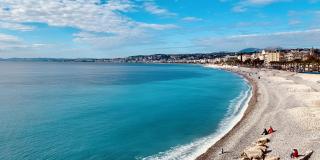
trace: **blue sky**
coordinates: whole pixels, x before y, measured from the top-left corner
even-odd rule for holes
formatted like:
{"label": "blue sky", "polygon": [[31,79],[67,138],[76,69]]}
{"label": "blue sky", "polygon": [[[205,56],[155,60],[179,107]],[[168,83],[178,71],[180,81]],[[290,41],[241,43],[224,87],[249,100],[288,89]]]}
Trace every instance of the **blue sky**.
{"label": "blue sky", "polygon": [[236,51],[250,47],[264,48],[281,46],[286,48],[305,47],[320,47],[320,0],[201,0],[197,1],[192,0],[61,0],[0,0],[0,57],[63,57],[68,58],[91,57],[101,58],[118,57],[141,54],[153,54],[166,53],[170,54],[202,52],[227,51]]}

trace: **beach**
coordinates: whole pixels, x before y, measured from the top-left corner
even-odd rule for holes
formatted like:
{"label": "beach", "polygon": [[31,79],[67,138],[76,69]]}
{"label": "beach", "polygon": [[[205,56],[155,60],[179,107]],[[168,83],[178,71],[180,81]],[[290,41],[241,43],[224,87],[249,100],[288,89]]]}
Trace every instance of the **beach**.
{"label": "beach", "polygon": [[[290,154],[293,149],[297,149],[300,155],[312,149],[314,152],[309,160],[316,160],[320,159],[320,87],[320,75],[312,74],[307,74],[265,69],[233,67],[223,67],[223,69],[228,70],[243,75],[251,84],[253,88],[253,95],[246,111],[240,122],[235,125],[233,129],[229,132],[221,139],[211,147],[203,154],[197,158],[198,160],[219,159],[223,160],[230,159],[239,159],[243,150],[253,145],[256,140],[262,137],[266,137],[270,139],[267,157],[273,156],[277,156],[283,159],[290,159]],[[264,136],[261,135],[264,128],[268,128],[271,126],[275,129],[274,133]],[[222,147],[225,153],[220,155]],[[208,66],[214,68],[218,66]]]}

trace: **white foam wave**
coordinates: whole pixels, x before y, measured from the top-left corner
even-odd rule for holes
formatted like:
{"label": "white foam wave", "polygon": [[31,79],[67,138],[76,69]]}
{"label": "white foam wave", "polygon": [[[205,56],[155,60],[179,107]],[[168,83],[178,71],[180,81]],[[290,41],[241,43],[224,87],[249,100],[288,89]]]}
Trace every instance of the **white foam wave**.
{"label": "white foam wave", "polygon": [[243,116],[248,105],[250,99],[252,95],[252,88],[250,85],[247,91],[242,91],[238,97],[232,100],[228,108],[228,111],[225,117],[221,122],[216,132],[206,137],[201,138],[194,141],[188,144],[174,147],[167,151],[158,153],[158,154],[143,158],[141,160],[193,160],[206,151],[214,144],[226,134],[240,121]]}

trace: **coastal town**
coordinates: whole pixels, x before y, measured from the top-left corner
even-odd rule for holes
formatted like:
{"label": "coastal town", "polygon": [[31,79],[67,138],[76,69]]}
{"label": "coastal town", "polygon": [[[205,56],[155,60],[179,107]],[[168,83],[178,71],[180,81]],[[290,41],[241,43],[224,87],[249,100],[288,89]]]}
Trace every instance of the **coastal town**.
{"label": "coastal town", "polygon": [[212,54],[201,54],[179,55],[161,55],[139,56],[132,56],[127,58],[124,62],[147,63],[185,63],[206,64],[227,65],[240,66],[251,67],[266,68],[277,69],[296,72],[320,72],[320,50],[312,48],[283,49],[274,49],[250,50],[235,52],[223,52]]}
{"label": "coastal town", "polygon": [[320,49],[312,48],[305,48],[287,49],[277,48],[261,49],[250,48],[235,52],[220,52],[204,53],[182,54],[164,54],[142,55],[131,56],[123,58],[78,58],[74,59],[56,58],[20,58],[0,59],[0,61],[35,61],[58,62],[84,62],[107,63],[171,63],[194,64],[207,64],[224,65],[239,66],[259,68],[263,68],[276,69],[295,72],[320,72]]}
{"label": "coastal town", "polygon": [[224,65],[224,64],[231,65],[240,65],[248,67],[262,67],[297,72],[320,72],[320,53],[318,49],[310,48],[312,49],[284,49],[264,50],[255,53],[249,54],[245,54],[241,53],[237,55],[230,56],[230,55],[221,58],[217,58],[212,61],[208,62],[209,63]]}

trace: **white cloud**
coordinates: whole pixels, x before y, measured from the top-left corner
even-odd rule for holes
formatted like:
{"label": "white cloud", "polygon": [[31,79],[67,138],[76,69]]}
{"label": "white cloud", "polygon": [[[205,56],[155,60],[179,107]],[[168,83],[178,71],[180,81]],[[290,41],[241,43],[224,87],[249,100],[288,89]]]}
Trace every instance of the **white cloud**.
{"label": "white cloud", "polygon": [[145,3],[144,1],[144,6],[145,10],[152,14],[162,16],[175,16],[178,14],[168,11],[167,9],[159,7],[154,1],[146,1]]}
{"label": "white cloud", "polygon": [[0,33],[0,40],[3,44],[4,42],[9,43],[13,43],[20,42],[20,39],[17,37],[11,35],[3,34]]}
{"label": "white cloud", "polygon": [[254,5],[265,5],[278,2],[282,1],[284,0],[247,0],[247,3]]}
{"label": "white cloud", "polygon": [[74,41],[78,43],[84,43],[89,44],[95,47],[100,48],[108,48],[110,49],[120,47],[124,47],[123,44],[125,41],[126,45],[141,44],[147,37],[148,36],[143,33],[140,33],[139,31],[137,32],[131,32],[127,34],[122,34],[117,36],[107,35],[98,34],[90,32],[82,32],[75,34],[74,33],[75,38]]}
{"label": "white cloud", "polygon": [[297,25],[303,23],[301,21],[296,19],[293,19],[289,21],[289,25]]}
{"label": "white cloud", "polygon": [[320,39],[317,37],[320,37],[320,29],[313,29],[311,30],[296,31],[286,32],[279,32],[267,34],[258,34],[238,35],[226,37],[216,38],[207,38],[201,39],[196,42],[198,45],[202,45],[212,49],[219,50],[231,50],[236,51],[245,48],[249,47],[253,47],[262,48],[275,46],[290,47],[313,47],[311,46],[320,47]]}
{"label": "white cloud", "polygon": [[232,9],[232,11],[237,12],[243,12],[247,11],[247,8],[246,7],[241,5],[236,5],[238,6],[234,6]]}
{"label": "white cloud", "polygon": [[49,45],[47,44],[37,43],[33,43],[29,44],[24,41],[18,37],[16,36],[5,34],[0,33],[0,51],[5,51],[17,49],[34,49],[44,47]]}
{"label": "white cloud", "polygon": [[25,25],[19,23],[11,22],[0,21],[0,29],[16,30],[23,31],[30,31],[34,30],[34,27]]}
{"label": "white cloud", "polygon": [[[168,25],[148,24],[140,24],[140,28],[135,29],[137,30],[132,30],[132,32],[128,32],[127,34],[122,34],[115,36],[114,36],[107,34],[99,34],[91,32],[82,32],[75,34],[74,33],[75,38],[74,41],[79,43],[83,43],[83,42],[94,46],[98,48],[108,48],[110,49],[120,47],[125,47],[129,45],[132,45],[145,44],[150,42],[149,39],[152,38],[152,33],[148,32],[143,29],[147,29],[151,28],[155,30],[163,30],[177,28],[177,26],[173,25]],[[123,46],[123,45],[125,41],[126,46]]]}
{"label": "white cloud", "polygon": [[171,24],[162,25],[156,24],[150,24],[142,23],[141,22],[140,27],[144,28],[148,28],[156,30],[161,30],[174,29],[179,28],[178,26]]}
{"label": "white cloud", "polygon": [[[34,22],[47,23],[48,25],[55,26],[65,27],[65,26],[77,28],[83,30],[91,31],[96,32],[103,32],[118,33],[128,31],[134,24],[134,22],[118,13],[115,11],[122,11],[130,8],[126,2],[122,8],[120,4],[115,5],[112,0],[112,4],[102,5],[97,5],[97,1],[90,0],[86,1],[82,0],[68,1],[70,0],[55,1],[33,0],[24,1],[16,0],[4,0],[0,2],[0,6],[9,6],[10,10],[0,10],[0,14],[1,20],[5,21],[20,22]],[[112,6],[109,9],[108,6]]]}
{"label": "white cloud", "polygon": [[13,49],[14,48],[20,48],[24,46],[22,42],[18,37],[6,34],[1,34],[0,32],[0,51]]}
{"label": "white cloud", "polygon": [[269,5],[274,3],[285,2],[292,1],[290,0],[243,0],[245,1],[241,1],[235,5],[232,9],[234,12],[243,12],[248,11],[246,10],[250,7],[262,6]]}
{"label": "white cloud", "polygon": [[[50,26],[63,27],[71,27],[79,29],[83,33],[89,33],[97,35],[97,33],[108,34],[108,36],[98,36],[99,43],[105,43],[105,46],[112,46],[113,39],[120,43],[127,43],[138,35],[146,32],[150,32],[150,30],[162,30],[175,28],[175,26],[171,24],[153,24],[138,22],[126,16],[122,12],[128,12],[135,11],[137,8],[134,1],[126,0],[110,0],[105,4],[101,4],[100,0],[49,0],[51,1],[43,0],[0,0],[0,17],[2,24],[0,22],[0,28],[10,28],[20,30],[24,30],[33,29],[21,24],[23,23],[32,22],[45,23]],[[168,12],[164,9],[156,7],[154,13],[171,15],[172,13]],[[88,41],[97,39],[92,37],[84,40]],[[83,40],[83,38],[76,37],[76,41]],[[149,8],[150,9],[154,7],[150,1]]]}
{"label": "white cloud", "polygon": [[[127,12],[134,10],[137,6],[132,2],[128,0],[109,0],[106,6],[107,6],[108,9],[112,10],[116,10],[120,11]],[[98,3],[97,1],[96,3]]]}
{"label": "white cloud", "polygon": [[204,20],[203,19],[195,17],[186,17],[182,18],[182,21],[189,22],[196,22]]}

